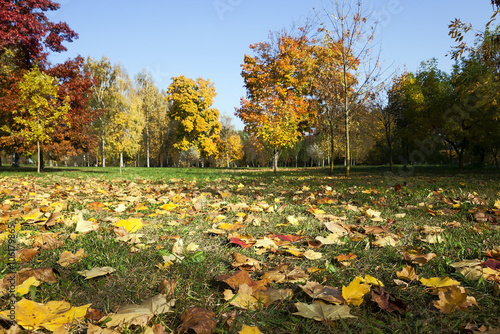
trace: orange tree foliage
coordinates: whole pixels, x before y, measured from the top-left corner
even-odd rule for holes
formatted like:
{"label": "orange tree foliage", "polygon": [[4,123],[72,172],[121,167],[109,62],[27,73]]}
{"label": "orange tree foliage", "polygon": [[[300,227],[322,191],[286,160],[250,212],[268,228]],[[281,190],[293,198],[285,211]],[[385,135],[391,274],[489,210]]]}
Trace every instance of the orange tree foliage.
{"label": "orange tree foliage", "polygon": [[311,76],[313,65],[312,50],[310,41],[305,34],[295,38],[285,33],[279,36],[272,36],[271,41],[253,44],[249,47],[255,52],[256,56],[245,55],[242,73],[248,97],[241,99],[241,107],[234,112],[245,124],[246,131],[260,138],[267,147],[273,150],[274,155],[273,168],[277,168],[277,158],[281,149],[292,146],[304,132],[310,128],[312,117],[312,106],[309,97],[311,86]]}
{"label": "orange tree foliage", "polygon": [[217,95],[213,84],[208,80],[201,78],[195,80],[181,76],[171,78],[173,81],[168,89],[168,99],[170,103],[170,107],[168,112],[171,119],[174,123],[177,139],[174,145],[175,149],[182,151],[188,151],[192,146],[196,148],[203,158],[217,155],[217,147],[216,142],[219,136],[221,125],[219,121],[219,111],[212,107],[214,97]]}

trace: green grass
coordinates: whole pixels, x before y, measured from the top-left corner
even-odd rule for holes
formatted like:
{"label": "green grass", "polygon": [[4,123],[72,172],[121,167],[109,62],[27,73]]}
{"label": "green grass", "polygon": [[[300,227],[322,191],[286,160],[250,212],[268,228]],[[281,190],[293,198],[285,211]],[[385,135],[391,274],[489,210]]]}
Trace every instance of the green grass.
{"label": "green grass", "polygon": [[[76,306],[88,304],[106,314],[123,304],[137,304],[159,293],[161,279],[176,280],[177,288],[171,298],[177,299],[173,312],[155,316],[151,323],[161,323],[167,330],[174,330],[180,325],[182,313],[191,305],[214,311],[217,322],[216,333],[237,333],[243,324],[256,326],[265,333],[461,333],[467,324],[476,324],[499,328],[500,300],[490,281],[466,279],[451,267],[451,263],[469,259],[485,259],[484,251],[500,246],[500,210],[494,208],[495,201],[500,200],[500,173],[491,169],[469,169],[460,174],[451,167],[418,167],[405,174],[397,167],[393,175],[384,167],[353,167],[351,177],[345,177],[340,166],[331,177],[325,169],[283,169],[274,174],[268,169],[124,168],[121,175],[118,168],[50,168],[40,175],[31,167],[16,169],[0,167],[0,234],[7,223],[23,223],[18,237],[21,241],[27,233],[39,234],[43,227],[24,222],[21,216],[34,209],[54,210],[48,203],[63,203],[62,213],[67,221],[79,211],[85,220],[94,219],[101,229],[74,238],[75,225],[58,223],[42,232],[59,232],[64,245],[55,249],[43,249],[31,262],[19,264],[20,268],[55,267],[58,273],[57,284],[42,284],[24,297],[42,303],[54,300],[65,300]],[[313,302],[295,283],[273,284],[274,288],[290,288],[294,294],[292,298],[250,311],[236,308],[224,300],[223,291],[229,287],[215,278],[221,275],[234,273],[231,254],[235,251],[260,260],[263,269],[251,274],[256,281],[265,272],[283,263],[305,269],[316,267],[322,271],[311,274],[310,280],[341,289],[357,276],[372,275],[383,282],[386,290],[408,305],[408,312],[401,316],[382,310],[367,295],[362,306],[351,306],[351,312],[357,319],[345,319],[326,323],[296,316],[295,302]],[[310,207],[323,210],[327,214],[347,217],[346,223],[360,227],[372,225],[386,226],[397,238],[398,246],[378,248],[372,245],[373,236],[344,237],[344,245],[325,245],[315,250],[323,254],[319,261],[295,257],[280,249],[258,255],[255,248],[243,249],[228,242],[227,236],[204,233],[217,222],[217,216],[224,215],[223,223],[235,223],[239,216],[229,207],[242,202],[254,208],[265,202],[274,210],[267,212],[242,211],[257,219],[235,232],[259,238],[270,234],[299,235],[311,239],[329,234],[322,221],[310,212]],[[424,253],[436,253],[436,258],[422,266],[412,265],[421,278],[449,276],[459,281],[480,306],[445,314],[433,306],[438,297],[429,293],[421,283],[413,282],[407,287],[395,285],[396,273],[407,265],[400,253],[408,247],[420,247]],[[110,218],[140,217],[146,225],[136,233],[142,233],[141,246],[132,252],[133,245],[116,240]],[[164,270],[157,268],[174,243],[173,235],[182,238],[186,247],[190,242],[199,246],[198,255],[186,251],[186,258]],[[445,228],[442,243],[431,244],[420,240],[422,233],[416,228],[423,225],[442,227],[453,221],[459,222],[461,227]],[[62,251],[75,252],[82,247],[89,256],[65,268],[56,265]],[[86,280],[77,272],[103,266],[116,268],[112,275]],[[347,205],[379,211],[384,222],[374,222],[362,213],[345,209]],[[340,254],[356,253],[357,257],[348,268],[341,266],[334,258]],[[7,243],[0,245],[2,276],[7,273],[6,261]],[[176,203],[176,209],[154,215],[164,203]],[[301,217],[300,224],[283,226],[288,216]],[[482,211],[491,219],[480,223],[474,216],[474,211]],[[140,333],[144,330],[133,325],[124,332]],[[113,212],[119,203],[125,203],[126,211]],[[5,309],[7,295],[0,298],[0,309]],[[299,242],[296,246],[306,250],[307,242]],[[398,213],[406,213],[405,218],[395,218]],[[18,250],[32,247],[21,243]],[[230,329],[227,322],[228,317],[234,320]],[[98,203],[104,203],[103,210],[96,209]],[[460,203],[454,208],[448,201]],[[145,210],[135,210],[143,203]],[[75,332],[86,327],[83,323]]]}

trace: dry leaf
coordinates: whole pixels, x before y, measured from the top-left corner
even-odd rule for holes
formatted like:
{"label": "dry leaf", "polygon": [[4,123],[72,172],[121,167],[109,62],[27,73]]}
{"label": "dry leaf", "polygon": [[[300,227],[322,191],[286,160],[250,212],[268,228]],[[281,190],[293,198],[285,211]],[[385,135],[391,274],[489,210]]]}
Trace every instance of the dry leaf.
{"label": "dry leaf", "polygon": [[87,256],[88,255],[84,253],[84,249],[82,248],[81,248],[74,254],[68,251],[65,251],[61,254],[59,259],[57,263],[59,263],[62,267],[66,267],[70,265],[78,262],[83,258]]}
{"label": "dry leaf", "polygon": [[420,265],[421,266],[425,264],[436,256],[437,255],[433,253],[423,254],[413,254],[405,252],[402,253],[402,254],[405,261]]}
{"label": "dry leaf", "polygon": [[324,286],[316,282],[311,281],[307,281],[305,285],[299,285],[300,288],[313,299],[320,299],[330,303],[337,304],[341,304],[345,302],[345,300],[342,296],[341,292],[337,288],[328,286]]}
{"label": "dry leaf", "polygon": [[260,270],[260,263],[259,261],[241,254],[234,251],[232,255],[234,262],[230,263],[233,267],[242,269],[250,271],[253,271]]}
{"label": "dry leaf", "polygon": [[244,324],[243,323],[241,331],[237,332],[240,334],[262,334],[262,332],[257,328],[259,327],[252,326],[248,326]]}
{"label": "dry leaf", "polygon": [[[15,304],[16,314],[16,320],[17,324],[28,330],[36,330],[44,328],[50,331],[53,331],[57,328],[69,323],[70,324],[79,319],[83,319],[90,304],[85,305],[78,307],[74,307],[64,301],[50,301],[45,304],[38,303],[23,298]],[[7,317],[10,311],[6,311],[0,312],[0,315]]]}
{"label": "dry leaf", "polygon": [[458,286],[450,286],[445,289],[439,290],[439,300],[432,302],[434,306],[444,313],[450,313],[458,309],[464,311],[469,307],[474,305],[478,307],[478,305],[474,297],[470,296],[467,296],[467,290],[462,287]]}
{"label": "dry leaf", "polygon": [[395,295],[390,294],[381,287],[380,286],[371,291],[372,301],[376,302],[379,307],[384,310],[391,313],[396,312],[403,314],[407,311],[407,306],[399,299],[394,296]]}
{"label": "dry leaf", "polygon": [[397,277],[401,279],[411,281],[418,280],[418,275],[416,275],[415,270],[413,267],[409,266],[404,266],[406,267],[401,270],[403,271],[396,272]]}
{"label": "dry leaf", "polygon": [[192,331],[197,334],[209,334],[213,333],[216,325],[215,315],[213,312],[200,308],[194,307],[190,307],[184,311],[184,312],[181,316],[182,323],[177,329],[179,333],[185,333],[191,330]]}
{"label": "dry leaf", "polygon": [[85,279],[89,279],[110,274],[115,271],[115,269],[110,267],[102,267],[98,268],[93,268],[90,270],[78,271],[76,272],[85,277]]}
{"label": "dry leaf", "polygon": [[171,279],[167,281],[166,279],[162,279],[159,286],[160,292],[162,294],[168,296],[172,295],[177,287],[177,281],[173,279]]}
{"label": "dry leaf", "polygon": [[363,296],[369,292],[371,288],[369,284],[362,283],[363,277],[356,277],[347,287],[345,286],[342,287],[342,296],[346,301],[347,304],[351,304],[357,306],[361,305],[364,301]]}
{"label": "dry leaf", "polygon": [[349,306],[345,305],[332,305],[326,304],[321,301],[316,301],[311,304],[307,304],[299,302],[294,304],[299,311],[292,314],[297,315],[307,318],[312,319],[319,321],[332,321],[341,319],[352,318],[357,318],[350,314],[350,310]]}

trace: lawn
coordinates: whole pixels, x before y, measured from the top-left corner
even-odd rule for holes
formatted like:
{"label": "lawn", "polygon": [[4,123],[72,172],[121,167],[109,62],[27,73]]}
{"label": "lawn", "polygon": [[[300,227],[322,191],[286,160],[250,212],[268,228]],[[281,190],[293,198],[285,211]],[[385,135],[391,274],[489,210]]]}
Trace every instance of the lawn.
{"label": "lawn", "polygon": [[[29,166],[16,170],[3,167],[0,171],[0,279],[0,310],[8,317],[11,298],[15,298],[18,327],[5,318],[0,324],[12,333],[34,331],[82,332],[165,333],[265,333],[470,333],[500,330],[500,176],[496,170],[470,169],[459,175],[455,169],[441,167],[422,167],[388,173],[386,168],[355,167],[347,179],[340,167],[331,177],[325,169],[283,169],[274,174],[266,169],[223,169],[125,168],[121,174],[118,168],[53,168],[38,176]],[[7,256],[12,239],[16,241],[14,263]],[[16,293],[9,293],[12,277],[16,277]]]}

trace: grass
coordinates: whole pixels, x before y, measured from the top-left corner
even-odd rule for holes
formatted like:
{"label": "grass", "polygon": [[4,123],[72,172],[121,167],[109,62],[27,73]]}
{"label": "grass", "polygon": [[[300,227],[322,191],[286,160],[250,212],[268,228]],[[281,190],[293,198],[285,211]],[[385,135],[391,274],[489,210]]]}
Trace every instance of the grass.
{"label": "grass", "polygon": [[[422,167],[390,174],[384,168],[355,167],[347,179],[340,168],[330,177],[325,169],[299,169],[281,170],[275,174],[265,169],[225,169],[125,168],[121,175],[118,168],[51,168],[39,176],[30,168],[14,169],[2,167],[0,171],[0,232],[9,224],[22,223],[17,246],[19,250],[31,248],[28,235],[55,232],[63,243],[55,249],[40,249],[40,253],[29,262],[19,264],[19,269],[49,267],[57,269],[57,284],[44,283],[23,297],[42,303],[54,300],[65,300],[75,306],[91,303],[93,308],[107,314],[124,304],[138,304],[160,292],[160,283],[163,279],[176,281],[177,287],[170,297],[177,300],[172,312],[155,316],[150,323],[158,323],[171,331],[180,326],[182,312],[193,306],[213,311],[217,320],[216,333],[238,333],[243,324],[256,326],[265,333],[463,333],[466,325],[473,324],[499,328],[500,300],[492,282],[482,279],[470,279],[457,272],[450,264],[469,259],[485,260],[484,251],[500,246],[500,209],[493,206],[500,198],[500,174],[493,169],[470,169],[459,175],[455,169],[440,167]],[[328,322],[308,319],[295,315],[297,302],[311,303],[312,299],[304,293],[297,283],[271,284],[275,288],[293,290],[293,297],[253,310],[239,309],[224,299],[223,291],[229,288],[216,277],[237,271],[231,266],[233,251],[262,261],[262,269],[250,275],[256,281],[264,273],[283,263],[306,270],[315,267],[320,271],[310,274],[309,280],[341,289],[358,276],[371,275],[383,282],[387,291],[409,306],[405,314],[393,313],[380,309],[367,294],[362,305],[349,307],[357,319],[344,319]],[[345,224],[353,224],[358,232],[342,238],[344,245],[324,245],[315,250],[323,255],[318,261],[288,254],[283,247],[257,255],[255,247],[244,249],[228,242],[228,236],[205,233],[221,223],[231,224],[243,219],[244,227],[235,231],[258,239],[273,234],[303,236],[295,246],[305,251],[309,247],[305,240],[330,234],[323,222],[332,219],[311,213],[311,208],[323,210],[325,215],[346,216]],[[400,254],[404,250],[417,247],[424,253],[435,253],[437,257],[422,266],[413,265],[418,275],[425,278],[447,276],[459,281],[480,305],[445,314],[432,305],[438,298],[418,282],[411,282],[407,287],[395,285],[396,273],[408,264]],[[130,217],[141,218],[146,225],[137,232],[143,234],[137,244],[118,241],[113,229],[112,218],[126,219]],[[23,220],[22,216],[35,209],[51,213],[57,206],[49,205],[59,202],[67,224],[60,223],[47,227]],[[198,245],[198,253],[185,250],[185,259],[172,265],[165,270],[157,268],[178,238],[182,238],[185,247],[191,243]],[[397,246],[377,247],[372,244],[377,236],[362,234],[362,226],[384,226],[397,238]],[[100,230],[80,235],[70,221],[80,211],[84,219],[98,222]],[[56,263],[63,251],[77,252],[82,247],[89,256],[65,268]],[[421,240],[423,233],[416,228],[426,226],[443,227],[441,243],[429,243]],[[110,275],[87,280],[77,272],[103,266],[112,267],[117,270]],[[344,267],[335,260],[336,256],[350,253],[358,255],[350,266]],[[364,213],[369,209],[380,212],[383,221],[378,223]],[[249,205],[243,218],[231,207],[242,203]],[[0,259],[1,276],[8,274],[7,259],[4,255]],[[142,333],[144,328],[131,325],[125,333]],[[299,224],[286,224],[290,215],[299,218]],[[0,300],[2,311],[9,300],[5,294]],[[82,332],[86,325],[74,326],[72,332]],[[7,242],[2,242],[0,253],[7,254]],[[161,209],[165,203],[175,204],[171,210]],[[460,222],[460,227],[446,227],[452,221]],[[345,205],[356,206],[360,211],[347,210]],[[476,212],[482,212],[488,220],[482,221]],[[121,204],[125,204],[125,210],[114,211]]]}

